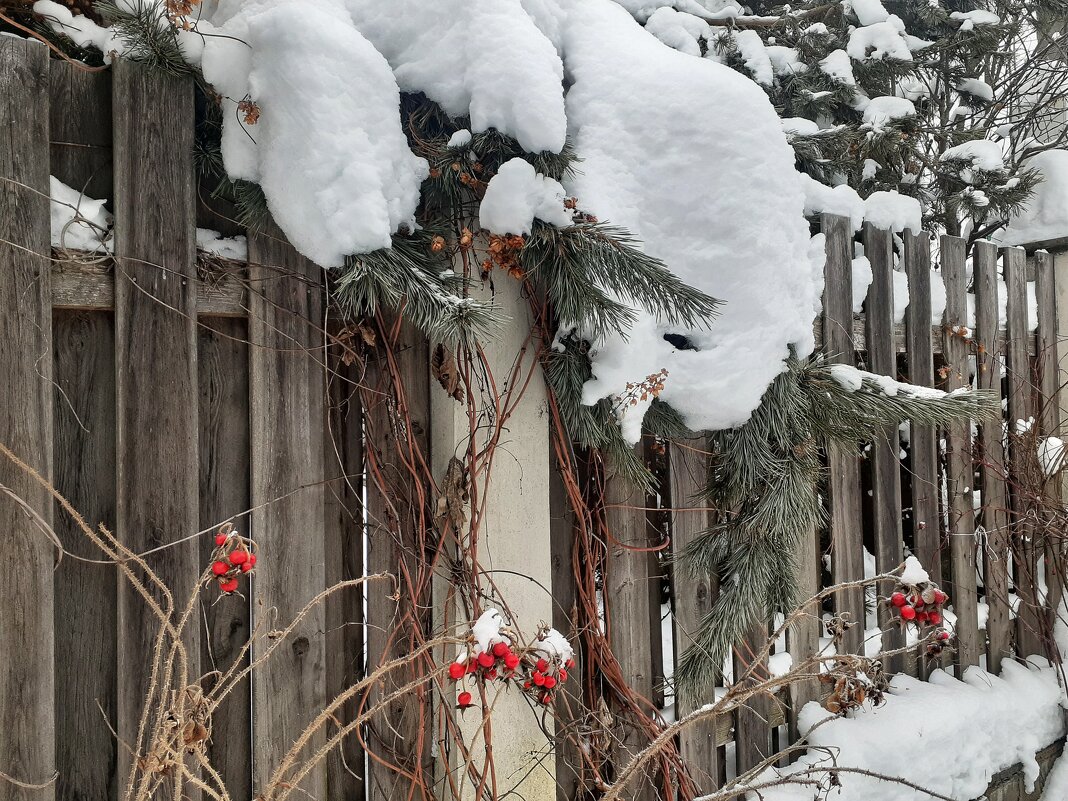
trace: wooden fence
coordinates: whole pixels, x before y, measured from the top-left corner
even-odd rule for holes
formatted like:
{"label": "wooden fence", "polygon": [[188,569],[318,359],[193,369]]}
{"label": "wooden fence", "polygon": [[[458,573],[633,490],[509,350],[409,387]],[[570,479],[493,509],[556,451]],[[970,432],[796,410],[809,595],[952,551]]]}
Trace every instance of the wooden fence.
{"label": "wooden fence", "polygon": [[[181,595],[209,557],[212,544],[189,535],[238,514],[237,527],[254,533],[264,555],[247,600],[235,595],[207,607],[188,635],[204,669],[228,667],[249,635],[251,620],[271,608],[286,621],[329,582],[395,567],[411,555],[380,539],[364,506],[363,412],[337,379],[347,369],[324,344],[321,273],[273,232],[248,232],[248,265],[229,277],[198,270],[195,225],[226,226],[199,201],[193,163],[192,84],[119,63],[110,72],[90,74],[50,60],[44,47],[0,36],[0,124],[9,137],[0,149],[0,227],[0,440],[46,476],[89,521],[106,523]],[[1005,447],[999,422],[978,429],[912,426],[905,458],[894,430],[864,453],[833,446],[828,453],[830,530],[813,534],[797,557],[806,590],[865,577],[865,548],[880,572],[897,567],[908,547],[948,591],[957,617],[954,664],[998,666],[1008,656],[1040,651],[1048,622],[1035,599],[1040,556],[1021,534],[1043,518],[1021,483],[1034,458]],[[69,555],[53,570],[55,551],[13,503],[0,503],[0,768],[28,780],[59,772],[55,793],[65,799],[114,799],[130,758],[122,747],[136,727],[156,625],[114,570],[89,561],[99,556],[38,488],[5,462],[0,480],[52,523]],[[867,227],[862,238],[873,276],[863,316],[853,311],[854,234],[845,219],[830,216],[821,222],[826,241],[826,290],[817,332],[832,360],[948,390],[966,384],[975,359],[978,385],[1007,399],[1007,421],[1034,419],[1042,433],[1058,430],[1054,257],[978,243],[971,249],[974,295],[969,295],[966,243],[958,238],[907,234],[899,239],[910,297],[903,327],[894,321],[895,236]],[[253,798],[264,772],[318,708],[390,649],[380,634],[396,610],[385,592],[365,599],[348,596],[305,618],[293,644],[215,715],[212,755],[234,798]],[[610,642],[635,690],[652,699],[661,691],[665,654],[678,653],[716,595],[715,583],[670,582],[673,643],[661,641],[659,583],[670,571],[647,550],[620,549],[609,554],[604,600],[614,614]],[[796,735],[798,710],[820,690],[806,681],[775,703],[687,730],[679,744],[704,792],[724,781],[729,742],[741,772]],[[705,475],[707,453],[699,440],[668,452],[658,513],[648,514],[621,482],[609,482],[610,519],[621,542],[670,542],[681,549],[709,523],[705,512],[685,512]],[[93,196],[114,199],[114,258],[86,261],[49,253],[48,174]],[[322,798],[395,798],[388,775],[353,742],[314,779]],[[562,611],[570,608],[571,529],[560,493],[553,493],[544,513],[553,518],[554,591]],[[411,415],[425,435],[430,423],[429,343],[413,337],[407,352]],[[814,618],[790,633],[786,648],[800,658],[819,647],[820,625]],[[575,798],[575,778],[562,748],[557,771],[561,798]],[[836,610],[866,620],[861,590],[840,594]],[[932,281],[945,285],[945,321],[931,324]],[[0,784],[0,799],[40,798],[41,793]],[[1038,320],[1028,320],[1028,272],[1034,276]],[[862,652],[863,625],[844,635],[848,650]],[[1007,292],[1006,326],[999,325],[999,292]],[[1023,603],[1017,617],[1011,611],[1010,580]],[[901,635],[891,626],[882,645],[897,646]],[[385,500],[366,492],[366,506],[382,510]],[[972,505],[977,464],[982,505]],[[914,660],[899,660],[899,670],[923,671]]]}

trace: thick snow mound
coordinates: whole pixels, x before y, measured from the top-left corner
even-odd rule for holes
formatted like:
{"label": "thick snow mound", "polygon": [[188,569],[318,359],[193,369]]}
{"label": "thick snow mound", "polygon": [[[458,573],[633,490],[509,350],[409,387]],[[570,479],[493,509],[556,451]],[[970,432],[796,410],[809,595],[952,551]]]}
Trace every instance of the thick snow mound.
{"label": "thick snow mound", "polygon": [[518,0],[349,0],[345,0],[358,28],[390,62],[402,91],[423,92],[454,117],[470,115],[473,132],[495,128],[516,138],[525,150],[559,152],[564,144],[566,128],[563,95],[563,68],[552,42],[541,32]]}
{"label": "thick snow mound", "polygon": [[565,193],[561,183],[536,172],[531,164],[520,158],[514,158],[502,165],[495,176],[490,180],[479,209],[481,227],[497,234],[529,234],[534,218],[562,227],[572,224],[572,214],[564,207]]}
{"label": "thick snow mound", "polygon": [[[622,8],[606,0],[583,0],[569,4],[561,42],[566,70],[574,82],[566,97],[570,133],[581,161],[578,173],[567,187],[581,208],[608,222],[626,227],[686,282],[724,301],[721,314],[707,330],[677,331],[641,313],[627,340],[615,337],[596,343],[592,354],[594,378],[586,385],[585,401],[623,394],[626,386],[666,367],[668,374],[662,398],[676,408],[694,429],[721,429],[745,422],[769,384],[782,369],[792,343],[802,355],[812,351],[812,321],[822,291],[822,252],[813,260],[804,216],[805,196],[781,122],[764,93],[754,82],[727,67],[675,51],[648,34]],[[639,404],[623,417],[624,433],[633,440],[639,434],[643,407]],[[677,349],[662,338],[665,333],[682,333],[695,349]]]}
{"label": "thick snow mound", "polygon": [[1050,150],[1039,154],[1028,160],[1027,165],[1041,172],[1043,179],[1020,213],[1011,219],[1000,237],[1000,243],[1006,245],[1021,245],[1068,237],[1068,150]]}
{"label": "thick snow mound", "polygon": [[[1034,755],[1064,733],[1063,702],[1057,669],[1034,657],[1035,663],[1027,666],[1005,662],[1000,678],[975,667],[968,667],[961,682],[939,670],[926,683],[901,674],[894,678],[888,702],[880,708],[866,707],[852,717],[835,719],[814,728],[808,736],[811,751],[787,769],[767,771],[760,780],[830,765],[830,753],[839,768],[860,768],[903,779],[953,799],[972,799],[981,797],[994,773],[1022,762],[1026,782],[1030,791],[1039,771]],[[837,773],[842,788],[830,796],[838,801],[930,801],[931,795],[894,782],[846,772]],[[809,801],[813,796],[812,786],[788,785],[761,790],[764,801]],[[801,711],[801,727],[808,730],[828,717],[827,711],[811,702]]]}

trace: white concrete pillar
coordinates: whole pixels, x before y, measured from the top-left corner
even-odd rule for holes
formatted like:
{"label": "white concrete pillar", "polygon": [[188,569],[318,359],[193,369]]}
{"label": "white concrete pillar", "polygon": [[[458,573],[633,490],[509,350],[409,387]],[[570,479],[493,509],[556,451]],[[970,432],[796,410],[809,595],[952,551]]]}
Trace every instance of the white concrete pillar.
{"label": "white concrete pillar", "polygon": [[[519,388],[508,384],[513,375],[521,387],[532,367],[535,372],[499,436],[489,476],[476,476],[474,498],[485,512],[478,524],[477,554],[483,591],[493,596],[481,600],[482,610],[497,607],[526,644],[534,639],[539,623],[552,623],[550,530],[549,497],[550,441],[545,387],[540,366],[535,363],[534,344],[527,339],[533,323],[527,301],[520,297],[520,283],[496,269],[479,299],[493,299],[511,319],[491,338],[480,339],[499,397]],[[491,684],[487,698],[491,709],[492,750],[497,797],[552,799],[556,796],[555,761],[545,730],[553,732],[551,712],[532,708],[517,686],[500,692]],[[451,398],[431,377],[431,451],[434,476],[441,483],[453,455],[463,460],[471,432],[467,405]],[[486,759],[481,710],[476,707],[456,715],[473,761],[480,767]],[[482,395],[474,398],[477,410],[490,417],[481,419],[477,442],[480,451],[492,434],[494,400],[488,382],[483,382]],[[441,768],[452,771],[453,782],[462,787],[460,799],[475,799],[475,789],[455,752]],[[466,614],[455,601],[443,610],[450,589],[444,581],[438,583],[438,612],[447,616],[443,623],[462,621]],[[464,685],[450,685],[452,706]],[[450,798],[450,782],[442,781],[440,797]],[[468,688],[478,701],[478,691],[470,677]],[[468,520],[479,512],[468,508]]]}

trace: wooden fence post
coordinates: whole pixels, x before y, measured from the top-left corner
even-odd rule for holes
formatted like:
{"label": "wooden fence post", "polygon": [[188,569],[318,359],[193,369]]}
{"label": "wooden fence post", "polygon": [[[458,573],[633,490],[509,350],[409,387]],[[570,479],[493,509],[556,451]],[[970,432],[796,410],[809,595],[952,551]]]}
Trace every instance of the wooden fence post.
{"label": "wooden fence post", "polygon": [[[195,227],[193,148],[193,85],[191,79],[164,75],[145,66],[123,60],[112,66],[114,105],[115,309],[117,440],[117,536],[136,553],[161,548],[146,560],[173,594],[179,612],[192,593],[200,573],[198,541],[183,541],[198,531],[198,503]],[[155,639],[161,624],[129,584],[122,581],[119,591],[118,734],[121,742],[135,744],[146,695]],[[191,677],[199,676],[200,622],[196,616],[182,636],[188,649]],[[128,777],[131,755],[120,747],[120,782]]]}
{"label": "wooden fence post", "polygon": [[[983,566],[984,592],[988,608],[987,631],[987,670],[999,674],[1002,659],[1010,655],[1012,638],[1008,596],[1009,554],[1009,501],[1005,478],[1006,474],[1003,423],[1000,418],[979,425],[980,467],[982,498],[982,523],[984,534],[980,541],[984,559]],[[999,400],[1002,396],[1001,368],[1004,362],[999,318],[997,246],[989,242],[977,242],[973,261],[976,314],[976,387],[994,394]]]}
{"label": "wooden fence post", "polygon": [[[325,587],[325,517],[323,479],[324,349],[321,313],[321,269],[296,253],[273,223],[265,231],[249,234],[249,315],[252,533],[260,552],[253,583],[253,660],[271,643],[267,632],[288,626],[299,611]],[[253,676],[253,791],[259,795],[289,747],[325,705],[325,607],[320,603],[299,624],[288,640]],[[318,799],[326,797],[326,767],[321,762],[301,784],[303,791]],[[325,741],[325,730],[318,731],[304,752],[306,757]]]}
{"label": "wooden fence post", "polygon": [[[48,480],[52,475],[52,358],[50,268],[48,116],[49,104],[49,61],[47,49],[34,41],[5,36],[0,37],[0,128],[6,136],[0,155],[0,320],[0,441]],[[21,782],[42,783],[52,780],[55,768],[55,734],[53,652],[53,547],[33,521],[10,497],[0,497],[0,600],[5,615],[0,632],[0,770]],[[0,482],[23,499],[49,524],[53,518],[51,499],[40,485],[5,458],[0,458]],[[24,790],[0,778],[1,801],[34,801],[56,798],[54,782],[41,790]]]}
{"label": "wooden fence post", "polygon": [[[862,541],[858,535],[862,528],[859,460],[854,447],[830,443],[828,447],[828,491],[830,508],[831,570],[834,584],[856,581],[864,577]],[[826,257],[822,321],[824,350],[830,363],[853,365],[855,357],[853,333],[852,286],[852,228],[848,218],[824,214],[820,223],[826,239]],[[834,599],[836,613],[848,615],[854,625],[845,632],[841,646],[844,652],[853,654],[862,653],[865,623],[864,589],[858,587],[838,592]]]}

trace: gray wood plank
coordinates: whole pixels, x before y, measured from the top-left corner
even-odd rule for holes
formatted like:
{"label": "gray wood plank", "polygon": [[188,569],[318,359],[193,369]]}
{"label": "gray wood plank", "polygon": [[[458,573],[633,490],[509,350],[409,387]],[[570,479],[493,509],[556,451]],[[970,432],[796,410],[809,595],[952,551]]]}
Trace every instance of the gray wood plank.
{"label": "gray wood plank", "polygon": [[1029,437],[1015,438],[1017,421],[1026,421],[1035,414],[1035,391],[1026,344],[1029,337],[1026,285],[1026,257],[1023,248],[1007,248],[1003,252],[1007,299],[1006,307],[1007,323],[1006,353],[1007,361],[1007,384],[1010,481],[1013,529],[1012,540],[1014,583],[1021,601],[1017,617],[1017,654],[1021,656],[1043,652],[1041,638],[1041,616],[1034,590],[1037,564],[1037,557],[1030,518],[1035,512],[1035,505],[1027,479],[1022,477],[1037,475],[1036,455],[1029,446]]}
{"label": "gray wood plank", "polygon": [[[960,669],[979,663],[980,644],[977,615],[975,523],[973,498],[974,484],[974,469],[971,444],[971,425],[967,423],[949,426],[946,431],[946,471],[951,569],[951,583],[947,590],[957,619],[955,660]],[[946,290],[944,349],[946,370],[944,390],[950,391],[969,385],[971,347],[968,338],[961,332],[968,324],[966,260],[967,245],[965,241],[956,237],[943,236],[940,241],[941,267]]]}
{"label": "gray wood plank", "polygon": [[[57,645],[55,655],[57,768],[59,772],[58,798],[74,801],[98,801],[117,797],[117,745],[109,727],[116,717],[117,667],[117,572],[114,567],[64,558],[55,573],[55,628]],[[115,527],[115,357],[112,315],[98,312],[56,312],[53,317],[54,376],[56,384],[53,399],[54,425],[55,486],[91,524],[103,523],[112,531]],[[102,559],[102,554],[57,504],[54,527],[66,551],[90,559]]]}
{"label": "gray wood plank", "polygon": [[[982,505],[981,509],[984,592],[988,609],[987,632],[987,669],[999,673],[1002,659],[1011,654],[1012,636],[1008,598],[1009,564],[1009,506],[1002,422],[1000,418],[994,421],[981,424],[978,429],[978,441]],[[988,241],[975,244],[973,281],[976,299],[976,321],[975,330],[977,375],[976,387],[1002,397],[1003,341],[999,329],[998,266],[996,246]]]}
{"label": "gray wood plank", "polygon": [[[872,476],[872,499],[876,570],[881,573],[895,569],[903,560],[901,505],[901,482],[897,426],[884,430],[873,442],[869,457]],[[893,239],[891,233],[866,224],[864,230],[865,253],[871,264],[873,279],[868,292],[865,309],[867,328],[867,349],[868,369],[875,373],[897,378],[896,354],[893,345]],[[904,632],[893,620],[887,607],[879,605],[879,622],[883,632],[882,642],[884,652],[904,646]],[[900,655],[886,659],[886,666],[892,673],[905,669],[907,660]],[[876,586],[879,596],[887,596],[890,590],[889,581]]]}
{"label": "gray wood plank", "polygon": [[[199,483],[200,529],[207,529],[229,519],[241,535],[250,534],[250,516],[244,513],[250,506],[249,357],[246,320],[204,317],[198,330],[199,416]],[[213,716],[210,758],[233,798],[251,798],[251,688],[247,681],[224,700]],[[211,590],[201,599],[204,628],[201,659],[204,671],[226,671],[232,666],[249,637],[251,613],[247,592],[218,599],[218,593]],[[215,545],[212,533],[200,538],[200,564],[209,565]]]}
{"label": "gray wood plank", "polygon": [[[48,175],[49,51],[35,42],[4,35],[0,40],[0,127],[5,133],[0,149],[0,305],[0,441],[46,478],[52,478],[52,343],[50,301]],[[53,655],[53,547],[20,508],[8,498],[1,499],[0,510],[0,608],[7,610],[0,625],[0,754],[0,770],[24,782],[39,783],[50,780],[56,768]],[[52,501],[42,487],[6,459],[0,459],[0,482],[24,499],[46,521],[52,521]],[[0,801],[37,801],[56,797],[55,784],[34,792],[0,780]]]}
{"label": "gray wood plank", "polygon": [[[669,446],[669,500],[671,508],[671,537],[673,553],[679,554],[711,524],[706,501],[700,497],[707,483],[709,456],[707,440],[702,437],[674,442]],[[692,645],[693,635],[710,612],[718,591],[718,577],[691,575],[685,564],[675,563],[672,590],[674,652],[677,659],[685,649]],[[708,719],[680,732],[679,743],[680,755],[689,769],[698,795],[710,793],[720,787],[725,775],[724,755],[715,743],[715,722]],[[677,717],[681,718],[713,699],[691,699],[683,696],[676,698]]]}
{"label": "gray wood plank", "polygon": [[[252,609],[254,630],[253,659],[267,647],[266,631],[289,625],[301,609],[325,587],[323,419],[325,403],[321,323],[321,269],[298,255],[274,226],[249,236],[249,302],[252,534],[262,554],[256,568]],[[253,677],[253,791],[259,794],[289,748],[325,703],[325,609],[320,603],[296,626],[287,647],[280,649]],[[326,767],[321,762],[299,786],[315,798],[326,798]],[[325,741],[325,730],[311,739],[307,754]]]}
{"label": "gray wood plank", "polygon": [[[198,531],[197,386],[194,274],[193,81],[164,75],[136,63],[120,61],[112,68],[114,159],[116,396],[117,536],[136,553],[167,546],[148,557],[148,563],[170,589],[179,608],[184,607],[200,573],[198,542],[178,542]],[[135,743],[147,692],[153,648],[159,624],[145,602],[125,581],[119,585],[119,652],[118,733],[123,742]],[[192,625],[183,633],[193,676],[199,675],[200,626]],[[119,749],[119,775],[124,782],[132,755]],[[154,587],[150,590],[159,601],[163,596]]]}
{"label": "gray wood plank", "polygon": [[[342,581],[360,578],[363,574],[364,529],[362,411],[359,394],[360,371],[357,364],[344,365],[336,348],[331,350],[326,383],[329,409],[325,417],[324,446],[326,521],[326,582],[329,587]],[[364,621],[362,588],[354,588],[333,595],[326,603],[326,697],[331,700],[363,676],[364,640],[362,626]],[[364,799],[364,752],[357,736],[352,733],[327,759],[328,798],[349,801]],[[336,715],[343,725],[356,716],[357,699],[351,699]]]}
{"label": "gray wood plank", "polygon": [[[828,447],[828,497],[830,509],[831,571],[835,584],[863,579],[863,548],[857,533],[862,530],[862,516],[859,461],[855,448],[831,443]],[[823,348],[830,362],[854,365],[852,294],[852,230],[849,219],[824,214],[821,225],[826,241],[825,287],[823,301]],[[842,649],[849,653],[860,653],[862,645],[864,624],[864,594],[861,588],[851,588],[834,595],[836,613],[848,615],[855,624],[845,633]]]}
{"label": "gray wood plank", "polygon": [[50,67],[50,140],[51,174],[69,186],[95,199],[112,199],[112,161],[111,76],[107,72],[89,73],[65,61],[55,60]]}
{"label": "gray wood plank", "polygon": [[[604,593],[609,644],[630,690],[640,698],[653,699],[656,691],[657,659],[653,645],[655,637],[657,652],[660,648],[659,572],[649,548],[659,541],[659,532],[652,526],[644,509],[650,504],[643,493],[615,474],[614,465],[605,457],[605,516],[612,539],[607,545]],[[616,732],[618,742],[612,759],[618,764],[624,764],[649,741],[645,732],[625,720],[623,730]],[[651,801],[657,797],[655,776],[647,776],[645,781],[633,784],[631,797],[635,801]],[[643,453],[643,444],[637,446],[639,455]]]}
{"label": "gray wood plank", "polygon": [[[936,427],[912,423],[910,435],[912,519],[914,552],[935,583],[941,583],[941,531],[939,510],[940,490],[938,452],[938,432]],[[934,387],[933,344],[931,324],[931,288],[930,237],[927,233],[913,234],[907,231],[902,235],[904,242],[904,264],[909,286],[909,304],[906,310],[907,352],[907,380],[912,384]]]}
{"label": "gray wood plank", "polygon": [[[771,698],[763,695],[755,695],[743,706],[738,708],[735,714],[735,747],[737,776],[757,766],[773,753],[771,749],[771,729],[773,725],[771,713],[773,702]],[[736,645],[733,654],[733,665],[735,681],[744,685],[755,685],[768,676],[766,659],[757,661],[753,658],[762,651],[767,641],[767,625],[757,625],[748,632],[743,642]],[[752,666],[753,670],[751,679],[743,678]]]}
{"label": "gray wood plank", "polygon": [[[399,600],[385,582],[372,583],[367,589],[367,648],[369,669],[408,653],[413,645],[428,631],[428,609],[415,606],[415,598],[430,598],[429,576],[420,570],[420,555],[425,544],[421,530],[428,518],[419,486],[412,478],[402,459],[427,459],[430,411],[429,346],[426,337],[408,323],[395,324],[395,317],[380,321],[378,334],[382,342],[388,341],[395,358],[396,374],[406,393],[395,406],[392,401],[393,393],[383,349],[369,366],[367,384],[374,391],[363,394],[367,443],[375,444],[367,449],[367,573],[388,572],[403,577]],[[425,713],[429,706],[422,688],[387,704],[383,711],[371,719],[366,736],[368,749],[373,753],[366,781],[369,801],[406,801],[413,792],[412,780],[394,771],[394,765],[430,784],[431,767],[429,726]],[[415,665],[411,671],[396,670],[369,694],[369,704],[418,675],[421,668]]]}

